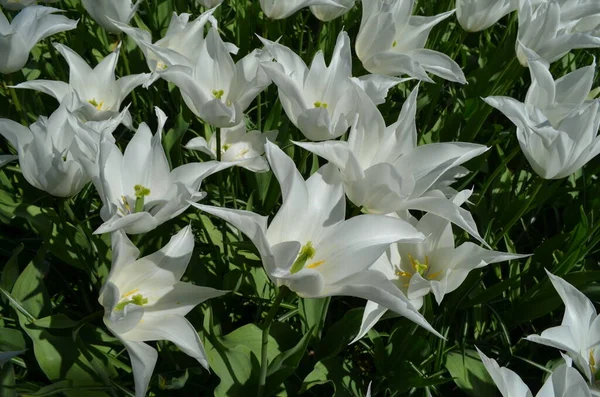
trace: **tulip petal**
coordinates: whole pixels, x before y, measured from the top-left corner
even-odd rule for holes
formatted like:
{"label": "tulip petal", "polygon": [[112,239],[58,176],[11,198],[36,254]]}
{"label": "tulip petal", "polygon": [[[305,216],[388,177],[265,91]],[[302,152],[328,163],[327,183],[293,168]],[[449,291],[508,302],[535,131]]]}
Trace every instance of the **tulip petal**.
{"label": "tulip petal", "polygon": [[360,327],[358,333],[354,339],[349,343],[352,344],[363,338],[375,325],[387,311],[388,309],[376,303],[371,301],[367,301],[364,311]]}
{"label": "tulip petal", "polygon": [[498,364],[495,360],[489,358],[477,348],[476,349],[484,365],[503,397],[533,397],[533,395],[527,386],[517,374],[507,368],[501,367]]}
{"label": "tulip petal", "polygon": [[127,349],[131,362],[135,385],[135,397],[145,397],[158,357],[158,352],[146,343],[120,339]]}

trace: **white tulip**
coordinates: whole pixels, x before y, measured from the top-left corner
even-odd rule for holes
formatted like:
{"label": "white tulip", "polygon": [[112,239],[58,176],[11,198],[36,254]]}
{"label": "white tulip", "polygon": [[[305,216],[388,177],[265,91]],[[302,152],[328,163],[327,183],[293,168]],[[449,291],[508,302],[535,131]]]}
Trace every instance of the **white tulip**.
{"label": "white tulip", "polygon": [[[52,96],[62,103],[66,104],[69,110],[76,113],[86,121],[98,121],[107,120],[117,116],[122,103],[126,96],[136,87],[148,80],[151,74],[138,74],[123,77],[117,80],[114,74],[119,56],[120,46],[116,50],[106,57],[93,69],[76,53],[71,49],[61,44],[55,44],[56,49],[61,53],[68,63],[70,72],[69,83],[59,81],[39,80],[28,81],[18,84],[15,88],[31,89],[43,92]],[[131,118],[128,112],[124,124],[131,126]]]}
{"label": "white tulip", "polygon": [[93,233],[97,234],[110,232],[121,229],[130,234],[144,233],[154,229],[159,225],[179,215],[189,207],[189,201],[197,201],[204,197],[206,193],[198,191],[202,181],[216,166],[216,162],[191,163],[180,166],[171,171],[162,144],[162,132],[167,116],[157,107],[158,129],[154,137],[146,123],[141,124],[123,154],[114,142],[103,140],[100,146],[98,167],[88,164],[88,173],[93,174],[93,182],[100,195],[104,205],[99,214],[105,222]]}
{"label": "white tulip", "polygon": [[430,32],[435,25],[452,15],[454,10],[431,17],[411,16],[415,0],[362,0],[363,12],[360,29],[356,41],[355,48],[358,57],[368,72],[394,76],[407,75],[423,81],[432,82],[427,73],[433,74],[447,80],[465,84],[466,80],[460,66],[445,54],[424,48],[426,42]]}
{"label": "white tulip", "polygon": [[586,101],[593,83],[596,64],[581,68],[554,81],[549,71],[549,65],[529,49],[523,50],[527,54],[532,81],[524,103],[509,97],[487,97],[485,101],[505,114],[517,127],[517,137],[522,150],[535,172],[544,179],[559,179],[571,175],[600,153],[600,139],[597,135],[600,124],[599,100]]}
{"label": "white tulip", "polygon": [[[592,397],[590,389],[581,375],[568,363],[561,365],[553,371],[535,397]],[[532,393],[528,387],[516,373],[505,367],[500,367],[496,361],[487,357],[484,353],[477,349],[479,355],[486,369],[501,393],[502,397],[533,397]]]}
{"label": "white tulip", "polygon": [[8,119],[0,119],[0,135],[4,136],[17,150],[21,170],[26,180],[35,187],[57,197],[70,197],[79,192],[91,179],[85,170],[79,159],[81,156],[94,157],[93,150],[97,142],[98,133],[82,124],[63,106],[62,106],[48,118],[42,117],[28,128]]}
{"label": "white tulip", "polygon": [[138,8],[142,0],[138,0],[134,5],[132,0],[82,0],[83,5],[93,19],[106,30],[112,33],[119,33],[120,31],[118,27],[113,22],[113,20],[126,24],[132,19]]}
{"label": "white tulip", "polygon": [[54,8],[39,6],[31,6],[25,8],[15,16],[11,23],[7,19],[4,14],[0,10],[0,55],[0,73],[7,74],[21,70],[28,61],[30,51],[39,41],[56,33],[75,29],[77,22],[60,15],[52,15],[62,10]]}
{"label": "white tulip", "polygon": [[306,143],[294,142],[299,146],[316,154],[333,163],[341,170],[348,198],[357,206],[362,207],[368,212],[385,214],[413,209],[433,213],[451,221],[485,244],[470,213],[446,198],[449,194],[453,195],[458,192],[448,187],[457,176],[464,175],[465,169],[459,165],[487,151],[487,147],[476,144],[456,142],[450,143],[439,143],[417,146],[417,133],[415,121],[418,87],[413,91],[403,106],[397,122],[387,128],[381,113],[363,91],[358,86],[356,92],[360,99],[360,110],[357,122],[353,125],[347,141],[328,141],[316,143]]}
{"label": "white tulip", "polygon": [[545,330],[539,335],[530,335],[525,339],[544,345],[565,351],[592,385],[595,381],[595,377],[598,373],[600,361],[600,318],[592,302],[581,292],[561,278],[546,271],[554,287],[565,305],[565,311],[561,325]]}
{"label": "white tulip", "polygon": [[[420,220],[410,217],[411,224],[427,237],[422,241],[392,244],[370,269],[380,271],[408,298],[416,309],[420,309],[423,304],[423,297],[432,292],[437,303],[440,305],[445,295],[454,291],[461,285],[472,270],[484,267],[490,264],[522,258],[529,256],[494,251],[483,248],[469,242],[464,243],[458,247],[455,247],[451,224],[448,220],[427,212]],[[388,310],[374,302],[368,302],[365,309],[360,330],[354,341],[361,339]],[[458,195],[454,200],[457,205],[461,206],[470,195]]]}
{"label": "white tulip", "polygon": [[586,48],[595,48],[600,47],[600,3],[596,0],[553,0],[541,1],[525,0],[520,0],[519,13],[519,24],[518,39],[516,45],[516,51],[518,59],[523,66],[528,66],[528,57],[523,47],[530,49],[535,52],[546,61],[551,63],[561,58],[573,49]]}
{"label": "white tulip", "polygon": [[[256,50],[246,56],[235,64],[230,54],[232,46],[224,43],[219,35],[217,27],[213,25],[202,44],[198,55],[194,58],[192,66],[176,65],[165,69],[159,72],[161,77],[179,87],[186,104],[195,115],[212,125],[219,128],[233,127],[242,121],[243,113],[258,94],[270,84],[270,80],[259,65],[259,54]],[[152,49],[167,66],[169,62],[169,56],[173,53],[152,45]]]}
{"label": "white tulip", "polygon": [[290,158],[273,143],[267,141],[266,152],[271,168],[280,184],[283,196],[283,204],[267,228],[267,218],[248,211],[234,210],[194,204],[197,208],[226,220],[248,236],[259,250],[266,273],[277,286],[285,286],[305,298],[319,298],[329,296],[354,296],[373,301],[405,317],[440,336],[406,298],[382,273],[368,269],[391,243],[402,241],[407,242],[421,240],[425,237],[408,223],[400,219],[379,215],[361,215],[345,221],[345,201],[342,181],[338,170],[331,164],[325,165],[305,181]]}
{"label": "white tulip", "polygon": [[[6,9],[11,10],[20,10],[24,8],[32,5],[36,3],[37,0],[0,0],[0,5]],[[44,3],[54,3],[58,1],[59,0],[43,0]]]}
{"label": "white tulip", "polygon": [[14,155],[0,155],[0,168],[13,161],[19,158],[17,157],[19,156]]}
{"label": "white tulip", "polygon": [[305,7],[322,5],[340,8],[344,8],[334,0],[260,0],[261,7],[264,13],[268,18],[275,19],[282,19],[290,16],[299,10]]}
{"label": "white tulip", "polygon": [[496,23],[506,15],[516,10],[518,6],[518,0],[457,0],[456,5],[456,13],[459,24],[468,32],[476,32],[484,30],[490,27]]}
{"label": "white tulip", "polygon": [[266,50],[272,55],[276,62],[260,62],[268,75],[278,87],[280,100],[288,118],[308,139],[317,141],[334,139],[344,134],[352,124],[359,109],[359,101],[353,81],[359,85],[375,103],[384,103],[389,88],[404,80],[377,75],[369,75],[356,79],[351,79],[352,63],[350,40],[347,33],[343,31],[338,35],[330,65],[326,66],[323,53],[318,51],[309,69],[302,59],[289,48],[262,38]]}
{"label": "white tulip", "polygon": [[196,2],[205,7],[209,9],[213,8],[219,5],[224,1],[222,0],[196,0]]}
{"label": "white tulip", "polygon": [[356,0],[333,0],[340,5],[339,6],[325,5],[315,5],[310,7],[311,12],[320,20],[326,22],[333,20],[345,14],[350,11],[355,4]]}
{"label": "white tulip", "polygon": [[104,322],[107,327],[125,346],[130,356],[135,385],[135,397],[145,396],[158,356],[156,350],[144,342],[162,340],[169,340],[178,346],[180,350],[197,360],[205,369],[209,367],[205,350],[194,327],[183,317],[199,304],[209,299],[221,296],[228,292],[199,286],[179,281],[187,269],[194,247],[194,237],[189,225],[175,235],[161,250],[139,259],[140,252],[131,242],[123,231],[115,231],[111,236],[113,257],[111,270],[105,284],[101,290],[98,301],[104,308]]}
{"label": "white tulip", "polygon": [[197,137],[190,140],[185,146],[187,149],[198,150],[207,154],[215,161],[217,158],[217,133],[220,133],[220,140],[221,162],[213,172],[234,166],[242,167],[254,172],[266,172],[270,169],[268,163],[263,157],[266,140],[275,141],[278,131],[270,131],[263,133],[255,130],[247,132],[245,123],[243,122],[236,126],[231,128],[224,128],[212,134],[208,142],[202,137]]}
{"label": "white tulip", "polygon": [[[216,22],[212,16],[213,9],[201,15],[193,21],[189,22],[190,14],[183,13],[178,15],[174,12],[169,25],[164,37],[160,39],[153,44],[151,33],[145,30],[131,27],[117,21],[113,21],[114,25],[133,39],[144,53],[150,71],[155,72],[160,71],[172,66],[179,65],[192,66],[204,43],[204,37],[203,30],[209,20],[215,26]],[[166,63],[152,51],[155,46],[163,49],[163,56],[167,57]]]}

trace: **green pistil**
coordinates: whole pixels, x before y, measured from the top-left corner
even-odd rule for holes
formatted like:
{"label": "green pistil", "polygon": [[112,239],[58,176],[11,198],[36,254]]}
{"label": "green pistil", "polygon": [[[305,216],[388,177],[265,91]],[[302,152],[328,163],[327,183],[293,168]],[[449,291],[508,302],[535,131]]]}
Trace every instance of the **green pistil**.
{"label": "green pistil", "polygon": [[221,100],[224,94],[224,90],[213,90],[212,93],[215,98]]}
{"label": "green pistil", "polygon": [[317,108],[322,108],[326,109],[328,108],[328,104],[324,102],[317,101],[314,103],[314,107]]}
{"label": "green pistil", "polygon": [[395,48],[397,46],[397,42],[395,39],[394,42],[392,44],[392,48]]}
{"label": "green pistil", "polygon": [[291,268],[291,273],[294,274],[298,272],[303,269],[307,261],[311,259],[315,256],[316,252],[312,245],[312,241],[308,241],[306,245],[303,246],[300,252],[298,257],[293,264]]}
{"label": "green pistil", "polygon": [[148,303],[148,299],[143,297],[143,295],[139,294],[132,296],[131,300],[123,301],[116,305],[115,310],[119,310],[120,311],[124,309],[129,303],[134,304],[141,307]]}
{"label": "green pistil", "polygon": [[135,205],[135,212],[141,212],[143,211],[145,198],[146,196],[150,195],[151,190],[141,185],[135,185],[134,188],[136,200]]}

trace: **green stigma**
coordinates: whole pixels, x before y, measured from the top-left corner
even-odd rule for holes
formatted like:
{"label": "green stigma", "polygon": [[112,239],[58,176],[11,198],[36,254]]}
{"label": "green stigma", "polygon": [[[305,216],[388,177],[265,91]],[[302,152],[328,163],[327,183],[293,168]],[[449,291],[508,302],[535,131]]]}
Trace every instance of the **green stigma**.
{"label": "green stigma", "polygon": [[322,108],[326,109],[328,108],[328,104],[324,102],[317,101],[314,103],[314,107],[317,108]]}
{"label": "green stigma", "polygon": [[298,258],[296,259],[291,268],[291,273],[294,274],[298,272],[303,269],[307,261],[315,256],[316,252],[312,245],[312,241],[308,241],[306,245],[304,245],[300,251]]}
{"label": "green stigma", "polygon": [[213,90],[212,93],[215,98],[221,100],[224,94],[224,90]]}
{"label": "green stigma", "polygon": [[123,301],[118,304],[115,306],[115,310],[119,310],[120,311],[124,309],[129,303],[134,304],[141,307],[148,303],[148,299],[143,297],[144,296],[140,294],[136,294],[129,300]]}
{"label": "green stigma", "polygon": [[395,48],[397,46],[397,42],[395,39],[394,42],[392,44],[392,48]]}
{"label": "green stigma", "polygon": [[141,185],[135,185],[134,188],[136,200],[135,205],[135,212],[141,212],[143,211],[145,198],[146,196],[150,195],[151,190]]}

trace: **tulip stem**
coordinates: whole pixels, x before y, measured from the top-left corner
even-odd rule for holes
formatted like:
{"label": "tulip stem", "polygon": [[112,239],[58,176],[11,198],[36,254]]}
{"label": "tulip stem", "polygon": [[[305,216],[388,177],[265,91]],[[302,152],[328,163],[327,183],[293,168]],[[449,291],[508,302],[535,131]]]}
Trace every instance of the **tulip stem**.
{"label": "tulip stem", "polygon": [[10,74],[6,76],[6,86],[9,90],[12,101],[15,107],[16,112],[19,113],[19,114],[21,118],[22,124],[27,124],[26,119],[15,89],[13,87],[14,83],[13,85],[12,74],[11,76]]}
{"label": "tulip stem", "polygon": [[[224,183],[222,171],[217,174],[219,189],[219,203],[222,208],[225,206]],[[222,157],[222,153],[221,144],[222,146],[221,137],[221,129],[217,128],[215,132],[216,136],[216,161],[221,162]],[[228,255],[228,247],[226,243],[227,239],[227,226],[225,222],[223,222],[222,229],[223,256],[226,262]]]}
{"label": "tulip stem", "polygon": [[284,286],[280,287],[274,302],[267,315],[263,324],[261,350],[261,363],[260,376],[257,397],[264,397],[266,390],[266,381],[268,366],[268,341],[270,328],[277,312],[287,291],[287,287]]}

